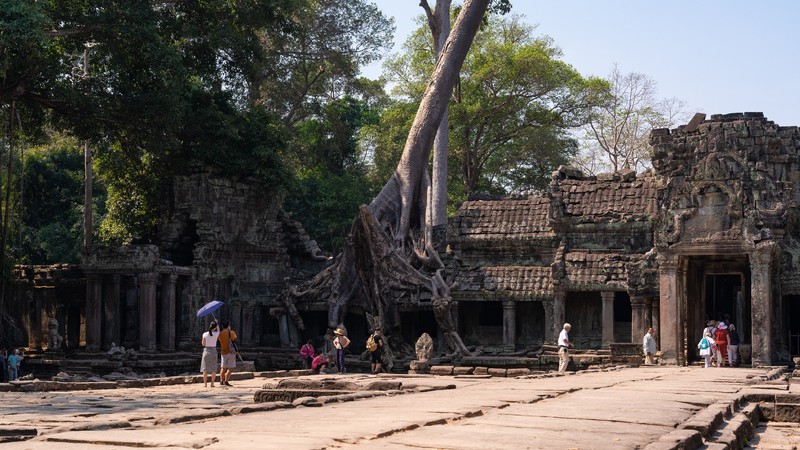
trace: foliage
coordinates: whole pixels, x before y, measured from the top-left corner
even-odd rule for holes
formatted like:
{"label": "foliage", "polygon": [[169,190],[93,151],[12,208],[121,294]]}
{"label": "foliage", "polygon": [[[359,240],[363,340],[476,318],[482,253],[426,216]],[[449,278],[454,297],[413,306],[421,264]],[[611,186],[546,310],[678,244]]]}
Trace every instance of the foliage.
{"label": "foliage", "polygon": [[684,103],[676,98],[660,99],[656,98],[656,84],[652,79],[641,73],[621,73],[616,64],[608,78],[611,89],[611,98],[595,111],[585,129],[582,152],[574,162],[587,172],[593,174],[602,171],[616,172],[621,169],[631,169],[640,172],[650,168],[651,152],[648,141],[649,132],[654,128],[672,127],[688,119]]}
{"label": "foliage", "polygon": [[301,168],[297,175],[297,183],[290,193],[286,206],[305,226],[310,235],[316,239],[324,250],[333,251],[342,244],[360,205],[369,203],[375,191],[370,188],[365,165],[357,143],[360,128],[378,123],[378,113],[375,105],[368,100],[346,96],[325,105],[319,117],[306,120],[298,127],[295,154],[301,156],[298,164]]}
{"label": "foliage", "polygon": [[[583,77],[572,67],[560,60],[561,53],[549,37],[534,37],[534,28],[521,22],[519,17],[504,18],[490,16],[476,38],[463,66],[450,106],[450,148],[450,201],[458,201],[477,191],[504,193],[541,187],[549,180],[549,175],[558,165],[567,163],[578,147],[569,134],[571,128],[586,123],[593,108],[607,99],[608,84],[601,79]],[[393,94],[403,102],[415,102],[423,92],[434,63],[433,47],[422,20],[420,26],[404,45],[404,52],[386,64],[387,75],[395,84]],[[396,114],[384,114],[382,124],[373,131],[400,133],[409,118]],[[375,160],[390,159],[397,152],[392,146],[396,138],[375,136]],[[396,103],[394,112],[413,109]]]}
{"label": "foliage", "polygon": [[[54,135],[49,145],[32,148],[25,153],[22,195],[21,222],[20,262],[35,264],[50,264],[58,262],[73,263],[79,262],[82,240],[83,214],[83,157],[82,150],[75,139]],[[97,183],[94,187],[94,206],[96,215],[103,217],[105,194],[102,184]]]}

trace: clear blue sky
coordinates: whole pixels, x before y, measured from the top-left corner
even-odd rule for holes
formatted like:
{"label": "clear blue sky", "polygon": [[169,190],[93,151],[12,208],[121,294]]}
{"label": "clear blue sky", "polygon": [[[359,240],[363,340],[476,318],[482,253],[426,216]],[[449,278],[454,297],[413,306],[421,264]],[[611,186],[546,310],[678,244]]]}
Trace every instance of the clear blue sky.
{"label": "clear blue sky", "polygon": [[[538,24],[537,33],[550,36],[563,52],[563,59],[584,75],[607,76],[615,62],[622,73],[637,72],[645,74],[657,82],[658,97],[676,97],[686,102],[688,109],[709,114],[751,111],[759,111],[780,125],[800,125],[800,1],[790,0],[745,1],[741,0],[673,1],[626,0],[579,0],[557,1],[512,0],[512,14],[523,15],[528,23]],[[372,0],[387,16],[394,17],[397,28],[393,52],[399,51],[400,45],[414,28],[413,18],[422,13],[418,0]],[[379,63],[366,68],[362,74],[376,79],[382,71]]]}

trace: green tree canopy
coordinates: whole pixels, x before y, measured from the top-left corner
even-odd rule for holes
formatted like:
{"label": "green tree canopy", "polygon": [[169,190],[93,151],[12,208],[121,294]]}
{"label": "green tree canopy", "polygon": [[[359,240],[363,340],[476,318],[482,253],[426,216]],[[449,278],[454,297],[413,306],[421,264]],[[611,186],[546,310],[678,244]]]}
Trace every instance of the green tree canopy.
{"label": "green tree canopy", "polygon": [[[476,191],[504,193],[541,187],[546,184],[552,171],[560,164],[566,164],[578,148],[569,133],[572,128],[586,123],[593,108],[607,100],[609,84],[599,78],[584,77],[561,59],[561,53],[549,37],[535,36],[533,27],[523,23],[519,17],[506,18],[491,16],[478,34],[465,62],[450,105],[450,201],[459,201]],[[401,112],[414,110],[408,103],[415,104],[426,85],[425,74],[430,73],[434,63],[433,48],[426,26],[422,24],[403,46],[403,53],[391,59],[386,66],[388,78],[394,82],[393,94],[398,100],[383,116],[384,120],[372,130],[375,134],[384,133],[388,130],[407,131],[408,117]],[[394,138],[380,135],[369,142],[374,145],[375,160],[379,170],[383,160],[395,161],[400,149],[392,147]]]}

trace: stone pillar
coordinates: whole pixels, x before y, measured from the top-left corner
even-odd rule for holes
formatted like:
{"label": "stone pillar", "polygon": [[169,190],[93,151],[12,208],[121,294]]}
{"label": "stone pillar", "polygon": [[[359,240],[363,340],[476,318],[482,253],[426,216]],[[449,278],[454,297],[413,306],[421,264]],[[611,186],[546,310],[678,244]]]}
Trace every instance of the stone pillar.
{"label": "stone pillar", "polygon": [[750,255],[751,277],[751,307],[752,363],[753,367],[759,366],[770,365],[772,361],[772,281],[771,277],[772,253],[773,244],[760,247]]}
{"label": "stone pillar", "polygon": [[288,315],[284,313],[277,316],[278,320],[279,330],[279,336],[281,347],[286,348],[290,347],[290,340],[289,319]]}
{"label": "stone pillar", "polygon": [[189,278],[184,281],[181,291],[180,289],[180,335],[179,339],[180,343],[179,347],[182,349],[191,349],[194,345],[194,341],[191,334],[191,324],[195,317],[191,308],[193,297],[191,279]]}
{"label": "stone pillar", "polygon": [[136,347],[138,336],[138,289],[135,276],[126,276],[122,281],[122,288],[125,294],[125,320],[122,327],[123,333],[122,341],[125,348],[132,348]]}
{"label": "stone pillar", "polygon": [[176,339],[176,286],[177,274],[167,274],[162,277],[161,296],[161,316],[159,322],[160,336],[159,349],[163,351],[174,351]]}
{"label": "stone pillar", "polygon": [[457,301],[452,301],[451,304],[451,315],[453,322],[454,328],[457,333],[460,333],[459,326],[459,302]]}
{"label": "stone pillar", "polygon": [[103,331],[103,348],[107,349],[111,347],[111,344],[121,345],[120,327],[121,325],[120,302],[120,289],[121,277],[117,274],[105,276],[103,283],[103,322],[104,326]]}
{"label": "stone pillar", "polygon": [[678,353],[682,347],[679,341],[679,331],[680,315],[679,300],[678,257],[670,254],[661,254],[657,257],[659,264],[659,309],[661,346],[663,362],[669,364],[678,364]]}
{"label": "stone pillar", "polygon": [[100,275],[96,273],[86,273],[86,309],[85,313],[86,333],[86,349],[90,351],[96,351],[100,349],[102,337],[102,288]]}
{"label": "stone pillar", "polygon": [[542,305],[544,312],[544,336],[543,343],[554,342],[549,339],[556,339],[557,335],[552,337],[551,335],[554,329],[553,320],[553,300],[543,300]]}
{"label": "stone pillar", "polygon": [[636,343],[640,342],[646,332],[647,327],[646,322],[646,313],[645,298],[638,296],[632,296],[630,297],[632,312],[631,335],[631,342]]}
{"label": "stone pillar", "polygon": [[243,310],[241,328],[241,332],[240,343],[253,346],[256,340],[254,338],[253,327],[255,312],[255,304],[248,302],[243,305]]}
{"label": "stone pillar", "polygon": [[660,321],[659,298],[655,297],[651,299],[651,325],[654,329],[654,337],[656,340],[658,348],[660,348]]}
{"label": "stone pillar", "polygon": [[503,343],[506,350],[512,351],[515,349],[516,337],[516,302],[511,300],[503,301]]}
{"label": "stone pillar", "polygon": [[553,309],[552,330],[551,332],[555,343],[556,342],[565,322],[565,309],[566,291],[556,291],[554,292]]}
{"label": "stone pillar", "polygon": [[609,348],[609,344],[614,341],[614,307],[615,291],[601,291],[602,307],[602,344],[603,348]]}
{"label": "stone pillar", "polygon": [[139,287],[139,351],[146,352],[154,352],[156,349],[156,287],[157,275],[151,272],[149,273],[142,273],[138,275]]}

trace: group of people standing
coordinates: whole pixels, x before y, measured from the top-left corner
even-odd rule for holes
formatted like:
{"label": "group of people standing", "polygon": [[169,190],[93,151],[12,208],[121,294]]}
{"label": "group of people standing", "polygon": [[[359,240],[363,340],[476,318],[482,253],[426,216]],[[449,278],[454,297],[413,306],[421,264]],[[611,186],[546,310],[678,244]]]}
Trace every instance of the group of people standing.
{"label": "group of people standing", "polygon": [[[202,335],[201,343],[203,347],[201,363],[201,371],[203,374],[204,387],[208,386],[207,378],[209,373],[211,374],[211,387],[215,387],[215,382],[217,367],[219,367],[219,371],[220,385],[224,387],[231,387],[230,380],[232,369],[236,367],[236,357],[238,353],[237,338],[236,334],[230,327],[230,323],[226,321],[221,322],[221,330],[219,329],[216,321],[212,321],[207,332]],[[221,360],[221,364],[218,364],[217,343],[220,345]]]}
{"label": "group of people standing", "polygon": [[0,382],[8,382],[13,381],[19,378],[20,365],[24,357],[22,351],[18,349],[4,350],[6,349],[0,351]]}
{"label": "group of people standing", "polygon": [[[326,353],[321,348],[315,351],[312,340],[308,340],[300,349],[300,355],[304,362],[305,367],[311,369],[314,373],[325,374],[328,366],[330,362]],[[345,350],[352,342],[346,335],[346,330],[340,327],[334,330],[334,338],[332,342],[335,352],[335,361],[337,369],[339,373],[346,373],[345,360]],[[375,329],[367,341],[366,345],[371,355],[371,372],[374,374],[380,373],[382,366],[382,356],[383,342],[380,329]]]}
{"label": "group of people standing", "polygon": [[729,323],[728,319],[724,319],[718,322],[712,320],[708,322],[706,327],[703,332],[703,337],[697,345],[699,351],[699,355],[704,358],[704,367],[708,368],[713,365],[719,367],[724,367],[727,360],[729,366],[734,367],[739,366],[739,361],[738,348],[740,340],[738,333],[734,324]]}

